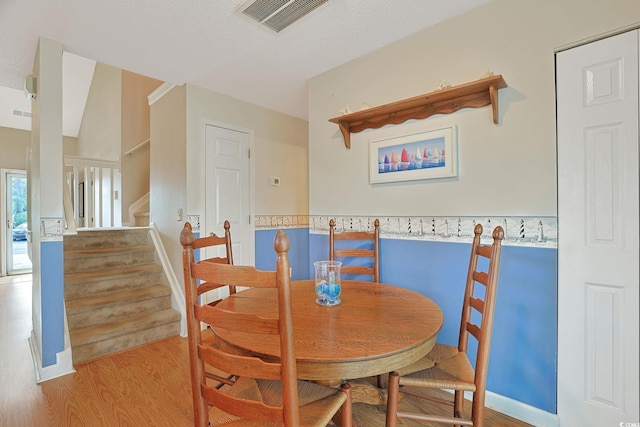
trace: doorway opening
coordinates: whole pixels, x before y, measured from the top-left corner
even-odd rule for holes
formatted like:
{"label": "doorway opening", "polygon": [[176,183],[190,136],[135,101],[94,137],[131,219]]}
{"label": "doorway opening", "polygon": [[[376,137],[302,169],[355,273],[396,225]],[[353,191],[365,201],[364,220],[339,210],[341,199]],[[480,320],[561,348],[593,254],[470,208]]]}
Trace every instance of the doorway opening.
{"label": "doorway opening", "polygon": [[29,240],[29,232],[30,228],[27,219],[28,204],[27,187],[27,176],[25,171],[5,170],[2,175],[4,200],[4,217],[6,225],[4,259],[5,270],[7,275],[23,274],[32,272],[32,263],[28,252]]}

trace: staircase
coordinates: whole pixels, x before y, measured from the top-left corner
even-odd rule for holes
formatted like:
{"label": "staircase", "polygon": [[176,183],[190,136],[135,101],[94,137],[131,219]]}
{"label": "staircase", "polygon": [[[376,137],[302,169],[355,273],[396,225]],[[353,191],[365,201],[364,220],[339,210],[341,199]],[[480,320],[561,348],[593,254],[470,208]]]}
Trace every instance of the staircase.
{"label": "staircase", "polygon": [[74,364],[86,361],[177,334],[180,326],[180,313],[171,308],[171,290],[163,281],[162,266],[156,262],[155,248],[151,242],[148,228],[132,228],[128,229],[99,229],[79,230],[78,235],[64,236],[65,302]]}

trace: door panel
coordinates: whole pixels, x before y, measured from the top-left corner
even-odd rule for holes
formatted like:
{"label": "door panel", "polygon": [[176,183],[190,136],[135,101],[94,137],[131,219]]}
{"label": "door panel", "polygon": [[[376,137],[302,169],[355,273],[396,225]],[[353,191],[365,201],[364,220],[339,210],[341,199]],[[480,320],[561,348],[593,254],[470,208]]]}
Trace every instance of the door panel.
{"label": "door panel", "polygon": [[638,112],[638,30],[561,52],[557,57],[558,162],[559,281],[558,382],[558,415],[562,426],[589,425],[613,425],[636,422],[640,419],[639,374],[639,259]]}
{"label": "door panel", "polygon": [[234,263],[248,265],[253,265],[253,226],[250,221],[250,180],[249,137],[247,133],[206,124],[205,131],[205,156],[206,168],[205,197],[205,207],[203,233],[207,235],[212,232],[220,235],[224,234],[223,224],[226,219],[230,221],[233,246]]}

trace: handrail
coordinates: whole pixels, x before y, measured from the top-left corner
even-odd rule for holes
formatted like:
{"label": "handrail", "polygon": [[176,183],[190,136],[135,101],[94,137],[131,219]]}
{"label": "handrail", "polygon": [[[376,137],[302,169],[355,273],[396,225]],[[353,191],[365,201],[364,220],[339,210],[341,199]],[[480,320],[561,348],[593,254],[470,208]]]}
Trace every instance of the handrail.
{"label": "handrail", "polygon": [[124,155],[130,157],[132,157],[133,152],[134,152],[140,149],[146,145],[150,143],[150,138],[149,138],[133,147],[125,152]]}

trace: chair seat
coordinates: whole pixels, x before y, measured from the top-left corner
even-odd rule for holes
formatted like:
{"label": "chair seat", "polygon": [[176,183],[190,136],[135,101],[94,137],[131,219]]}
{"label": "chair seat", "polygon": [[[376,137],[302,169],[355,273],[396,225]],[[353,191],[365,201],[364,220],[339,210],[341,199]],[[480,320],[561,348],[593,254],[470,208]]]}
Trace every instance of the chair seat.
{"label": "chair seat", "polygon": [[459,351],[457,347],[455,346],[437,343],[429,353],[428,353],[426,357],[434,362],[437,362],[454,357]]}
{"label": "chair seat", "polygon": [[435,364],[436,361],[441,361],[441,360],[453,357],[458,351],[457,347],[453,346],[436,343],[432,350],[425,356],[412,364],[396,370],[399,375],[403,376],[426,369],[432,368]]}
{"label": "chair seat", "polygon": [[475,391],[474,377],[475,375],[473,368],[466,354],[458,351],[456,347],[444,345],[436,345],[433,351],[416,363],[404,369],[418,368],[421,364],[427,368],[412,370],[405,374],[401,373],[400,384],[406,386],[417,386],[452,390]]}
{"label": "chair seat", "polygon": [[[340,408],[347,398],[346,394],[337,389],[306,381],[297,381],[300,409],[300,418],[301,426],[316,427],[324,427],[331,422],[332,417],[327,414],[333,414]],[[282,405],[282,382],[273,380],[264,380],[249,378],[241,378],[232,386],[226,385],[222,387],[230,394],[246,399],[259,401],[271,406],[277,406]],[[214,407],[209,411],[209,420],[212,426],[247,427],[259,426],[261,427],[282,426],[282,423],[268,423],[250,420],[245,420],[228,414],[218,408]]]}

